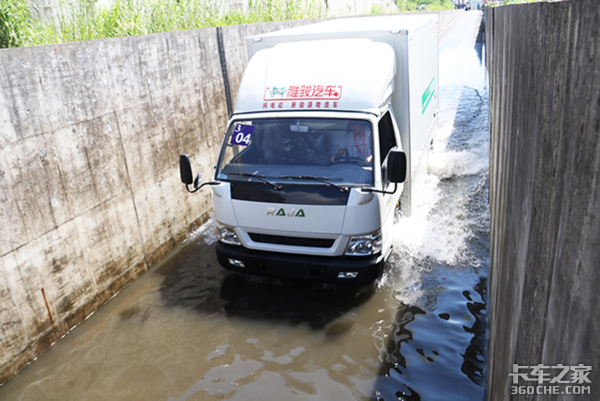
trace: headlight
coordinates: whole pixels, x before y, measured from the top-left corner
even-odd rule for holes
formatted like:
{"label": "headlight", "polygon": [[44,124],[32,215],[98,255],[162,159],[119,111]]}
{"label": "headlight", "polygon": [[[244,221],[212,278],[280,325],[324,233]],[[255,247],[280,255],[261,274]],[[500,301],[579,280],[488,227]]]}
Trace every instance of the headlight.
{"label": "headlight", "polygon": [[362,236],[351,237],[345,252],[345,255],[356,256],[363,256],[374,255],[380,253],[382,248],[382,238],[381,231],[379,230],[371,234]]}
{"label": "headlight", "polygon": [[226,244],[233,245],[241,245],[241,244],[234,229],[230,227],[217,223],[217,234],[219,241]]}

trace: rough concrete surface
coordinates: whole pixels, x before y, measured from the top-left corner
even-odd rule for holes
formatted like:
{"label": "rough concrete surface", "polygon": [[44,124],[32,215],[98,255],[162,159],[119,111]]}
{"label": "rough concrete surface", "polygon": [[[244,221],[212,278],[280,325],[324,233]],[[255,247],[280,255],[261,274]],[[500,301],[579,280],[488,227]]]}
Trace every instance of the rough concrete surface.
{"label": "rough concrete surface", "polygon": [[[490,178],[491,254],[489,317],[488,399],[493,400],[517,399],[538,400],[597,400],[600,377],[600,322],[598,317],[600,270],[600,4],[597,0],[582,0],[570,2],[512,5],[486,10],[486,42],[491,91],[491,161]],[[544,365],[553,379],[558,372],[549,368],[558,364],[576,366],[581,364],[593,367],[587,381],[577,385],[591,386],[590,394],[557,394],[511,395],[513,364],[524,366]],[[521,379],[516,385],[538,385]],[[532,373],[532,369],[521,369],[520,373]]]}
{"label": "rough concrete surface", "polygon": [[[0,50],[0,228],[0,383],[6,381],[121,289],[169,252],[196,227],[206,221],[212,206],[209,190],[190,196],[179,181],[179,153],[188,153],[195,171],[202,170],[205,181],[211,178],[228,117],[216,28],[67,44]],[[233,101],[247,61],[244,37],[305,24],[314,21],[290,21],[222,28]],[[461,13],[443,12],[445,22]]]}
{"label": "rough concrete surface", "polygon": [[189,152],[196,165],[210,174],[227,118],[223,93],[223,84],[214,29],[201,30],[52,46],[2,50],[0,56],[0,243],[1,279],[0,383],[10,377],[129,282],[181,241],[194,226],[204,222],[211,207],[208,197],[190,197],[183,189],[178,177],[178,154]]}

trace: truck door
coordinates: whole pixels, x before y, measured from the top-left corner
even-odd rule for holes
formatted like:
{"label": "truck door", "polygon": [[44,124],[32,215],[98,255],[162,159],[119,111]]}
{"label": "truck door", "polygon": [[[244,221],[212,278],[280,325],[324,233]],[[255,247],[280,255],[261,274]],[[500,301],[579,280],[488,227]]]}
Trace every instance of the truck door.
{"label": "truck door", "polygon": [[[379,154],[381,165],[381,175],[382,186],[384,191],[389,191],[393,190],[393,185],[387,179],[387,157],[391,149],[395,148],[397,146],[395,130],[390,111],[388,110],[379,121],[378,125],[379,137]],[[383,197],[384,206],[383,208],[386,217],[389,216],[390,210],[394,208],[397,201],[400,195],[399,191],[394,195],[384,194]]]}

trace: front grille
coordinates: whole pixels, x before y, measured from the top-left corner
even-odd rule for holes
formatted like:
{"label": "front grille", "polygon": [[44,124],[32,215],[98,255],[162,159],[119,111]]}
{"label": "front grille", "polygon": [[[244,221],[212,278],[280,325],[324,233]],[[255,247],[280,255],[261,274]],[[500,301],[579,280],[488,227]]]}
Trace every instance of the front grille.
{"label": "front grille", "polygon": [[270,235],[265,234],[249,233],[250,238],[255,242],[284,245],[308,247],[323,248],[331,248],[336,240],[334,239],[305,238],[299,237],[294,237]]}

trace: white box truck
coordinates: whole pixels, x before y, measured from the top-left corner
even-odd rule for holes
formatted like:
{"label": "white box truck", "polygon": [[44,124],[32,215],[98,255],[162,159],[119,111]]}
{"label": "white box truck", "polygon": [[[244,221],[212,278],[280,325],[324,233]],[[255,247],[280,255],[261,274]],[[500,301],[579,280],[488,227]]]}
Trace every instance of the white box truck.
{"label": "white box truck", "polygon": [[467,6],[468,5],[467,9],[470,10],[481,10],[482,6],[482,0],[468,0]]}
{"label": "white box truck", "polygon": [[213,193],[214,213],[219,239],[216,250],[220,264],[227,269],[243,273],[330,282],[369,283],[379,278],[392,248],[392,229],[398,213],[410,214],[413,200],[411,187],[418,170],[426,168],[428,151],[437,122],[438,104],[438,15],[413,16],[386,16],[339,19],[247,38],[248,64],[239,87],[235,109],[228,124],[215,170],[214,180],[200,185],[200,175],[193,180],[188,156],[180,156],[181,179],[191,193],[210,183]]}

